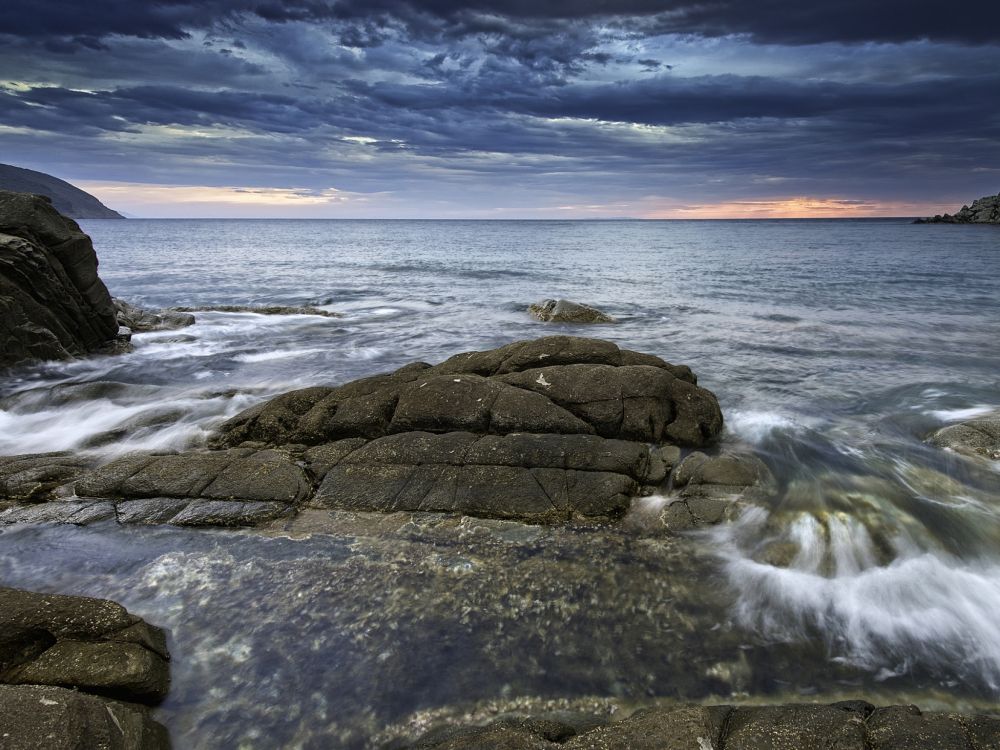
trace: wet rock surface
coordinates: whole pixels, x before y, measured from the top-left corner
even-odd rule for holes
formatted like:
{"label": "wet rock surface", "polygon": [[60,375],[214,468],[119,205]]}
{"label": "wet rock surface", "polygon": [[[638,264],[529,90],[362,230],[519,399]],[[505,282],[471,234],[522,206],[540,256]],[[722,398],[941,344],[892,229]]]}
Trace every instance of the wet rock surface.
{"label": "wet rock surface", "polygon": [[540,750],[559,747],[576,750],[661,750],[665,748],[690,748],[698,750],[798,750],[827,747],[831,750],[902,750],[906,748],[934,748],[938,750],[985,750],[1000,745],[1000,720],[987,716],[970,716],[937,712],[924,713],[914,706],[892,706],[880,708],[863,701],[847,701],[830,705],[796,704],[768,706],[690,706],[642,709],[624,720],[584,731],[558,721],[526,718],[505,718],[485,726],[433,731],[413,744],[397,746],[423,750],[463,750],[467,749]]}
{"label": "wet rock surface", "polygon": [[8,588],[0,588],[0,683],[46,685],[74,688],[131,701],[155,704],[165,696],[169,687],[168,656],[164,633],[111,601],[82,597],[42,594]]}
{"label": "wet rock surface", "polygon": [[1000,415],[988,415],[945,427],[933,434],[929,439],[930,444],[947,449],[963,455],[1000,461]]}
{"label": "wet rock surface", "polygon": [[149,710],[143,706],[115,701],[60,687],[0,685],[0,746],[6,750],[169,750],[170,744],[166,729],[151,719]]}
{"label": "wet rock surface", "polygon": [[[433,511],[552,524],[575,518],[622,518],[636,496],[654,491],[680,461],[682,447],[704,447],[718,440],[723,420],[715,395],[699,387],[691,370],[602,340],[557,336],[511,344],[491,351],[460,354],[437,366],[419,363],[336,387],[315,387],[284,394],[241,413],[222,425],[211,450],[166,454],[130,453],[96,468],[91,460],[61,453],[0,458],[0,524],[57,522],[84,525],[111,518],[123,523],[223,526],[257,526],[308,507],[360,511]],[[749,481],[746,467],[712,458],[715,474],[700,473],[685,484],[687,494],[709,495],[690,488]],[[699,517],[714,523],[722,516],[700,501]],[[696,452],[678,470],[691,465]]]}
{"label": "wet rock surface", "polygon": [[774,488],[774,478],[765,464],[758,458],[749,454],[724,453],[712,456],[696,451],[687,455],[676,468],[671,477],[674,493],[667,501],[660,515],[660,522],[668,531],[679,532],[719,523],[736,512],[741,505],[764,497]]}
{"label": "wet rock surface", "polygon": [[120,326],[126,327],[133,333],[139,333],[166,330],[173,330],[193,325],[196,321],[195,316],[189,313],[170,310],[156,310],[144,309],[114,297],[113,302],[116,313],[116,318]]}
{"label": "wet rock surface", "polygon": [[97,273],[98,262],[90,239],[75,222],[55,211],[49,199],[37,195],[0,191],[0,369],[34,361],[65,359],[111,349],[119,329],[110,295]]}
{"label": "wet rock surface", "polygon": [[170,747],[166,729],[151,719],[148,706],[162,701],[170,686],[165,633],[109,600],[38,593],[3,587],[0,591],[0,747],[8,750],[165,750]]}
{"label": "wet rock surface", "polygon": [[533,318],[541,322],[552,323],[587,324],[615,322],[614,318],[593,307],[562,299],[547,299],[529,305],[528,312]]}

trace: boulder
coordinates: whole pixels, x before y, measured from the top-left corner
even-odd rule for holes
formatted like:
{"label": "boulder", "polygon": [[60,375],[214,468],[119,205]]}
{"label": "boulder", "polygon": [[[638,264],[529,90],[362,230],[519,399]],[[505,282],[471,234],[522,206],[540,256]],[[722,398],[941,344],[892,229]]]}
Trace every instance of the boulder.
{"label": "boulder", "polygon": [[614,318],[594,308],[564,299],[545,299],[540,302],[531,304],[528,309],[530,315],[540,322],[553,323],[588,324],[599,323],[611,323],[615,322]]}
{"label": "boulder", "polygon": [[722,428],[722,415],[714,395],[698,386],[689,368],[670,364],[656,357],[622,350],[612,343],[596,339],[557,336],[517,342],[490,351],[459,354],[436,366],[416,362],[389,374],[366,378],[338,387],[316,387],[290,392],[247,410],[222,425],[215,442],[218,447],[235,447],[247,442],[281,445],[289,443],[315,445],[347,438],[375,438],[407,431],[437,432],[595,434],[608,438],[702,447],[715,443]]}
{"label": "boulder", "polygon": [[964,206],[955,215],[945,214],[927,218],[918,219],[913,223],[922,224],[947,223],[952,224],[1000,224],[1000,194],[981,198],[973,202],[972,206]]}
{"label": "boulder", "polygon": [[166,729],[151,719],[149,709],[143,706],[115,701],[59,687],[28,685],[20,686],[0,685],[0,746],[6,750],[169,750],[170,742]]}
{"label": "boulder", "polygon": [[149,310],[140,308],[117,298],[112,298],[116,313],[116,318],[120,326],[128,328],[131,333],[138,333],[165,330],[173,330],[193,325],[196,321],[195,316],[189,313],[170,310]]}
{"label": "boulder", "polygon": [[98,262],[90,239],[75,222],[59,214],[43,196],[0,191],[0,369],[32,361],[70,358],[95,352],[113,350],[119,327],[109,293],[97,273]]}
{"label": "boulder", "polygon": [[110,601],[83,597],[42,594],[0,587],[0,684],[17,685],[26,684],[71,687],[120,699],[153,704],[165,697],[169,686],[168,658],[164,633]]}
{"label": "boulder", "polygon": [[979,417],[971,420],[941,428],[930,437],[928,443],[967,456],[992,460],[1000,460],[1000,415],[995,414]]}

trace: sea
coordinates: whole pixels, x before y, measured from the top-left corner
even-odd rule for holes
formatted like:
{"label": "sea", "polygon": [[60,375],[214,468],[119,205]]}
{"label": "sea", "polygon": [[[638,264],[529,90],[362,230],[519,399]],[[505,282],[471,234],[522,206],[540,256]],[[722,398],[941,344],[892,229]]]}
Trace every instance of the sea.
{"label": "sea", "polygon": [[[176,747],[388,747],[439,720],[480,719],[515,709],[619,712],[650,701],[812,700],[853,694],[955,709],[994,705],[1000,694],[1000,462],[971,461],[926,445],[927,435],[944,425],[1000,410],[1000,227],[911,224],[909,220],[609,221],[142,220],[80,222],[97,249],[101,275],[113,295],[144,307],[239,305],[314,306],[339,316],[199,312],[191,328],[135,335],[133,353],[24,367],[0,379],[0,455],[77,450],[109,459],[126,452],[197,449],[222,421],[273,395],[304,386],[338,384],[405,365],[549,334],[591,335],[690,366],[719,399],[725,416],[724,450],[753,451],[768,464],[780,487],[775,497],[687,540],[689,570],[669,540],[633,530],[612,541],[600,530],[485,528],[457,543],[427,518],[379,535],[353,525],[341,535],[296,538],[239,531],[63,526],[10,527],[0,531],[0,582],[39,590],[110,597],[170,631],[175,688],[156,715],[170,728]],[[538,323],[526,313],[530,302],[561,297],[598,307],[617,322],[585,327]],[[407,565],[422,566],[423,578],[408,578]],[[637,500],[648,510],[663,498]],[[492,646],[514,647],[498,658]]]}

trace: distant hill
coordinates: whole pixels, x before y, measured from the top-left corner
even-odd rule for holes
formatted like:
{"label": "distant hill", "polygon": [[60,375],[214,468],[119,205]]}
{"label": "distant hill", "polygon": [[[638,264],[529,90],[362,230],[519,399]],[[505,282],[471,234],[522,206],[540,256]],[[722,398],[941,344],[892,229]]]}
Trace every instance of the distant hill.
{"label": "distant hill", "polygon": [[0,189],[18,192],[33,193],[49,197],[57,210],[67,216],[77,219],[124,219],[122,215],[104,206],[97,198],[65,181],[44,173],[8,165],[0,164]]}

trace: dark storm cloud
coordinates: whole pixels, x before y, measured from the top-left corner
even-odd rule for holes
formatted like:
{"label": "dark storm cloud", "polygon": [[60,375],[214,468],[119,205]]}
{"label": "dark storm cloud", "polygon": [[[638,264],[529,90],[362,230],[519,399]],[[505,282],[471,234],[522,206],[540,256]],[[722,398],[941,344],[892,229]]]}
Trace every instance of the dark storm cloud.
{"label": "dark storm cloud", "polygon": [[227,0],[136,2],[117,0],[6,0],[0,8],[0,149],[23,156],[26,165],[96,178],[202,184],[280,185],[367,191],[410,191],[415,202],[440,191],[454,201],[489,200],[488,194],[523,195],[525,204],[579,194],[633,197],[681,191],[700,198],[768,195],[786,191],[846,194],[851,186],[867,185],[886,194],[925,194],[965,178],[986,181],[1000,173],[1000,25],[993,4],[945,16],[934,3],[890,1],[879,3],[706,0],[702,2],[489,0],[412,2],[401,0]]}
{"label": "dark storm cloud", "polygon": [[0,29],[8,35],[52,39],[59,37],[89,44],[110,35],[173,39],[184,38],[190,30],[206,28],[251,15],[270,22],[330,22],[343,24],[343,37],[362,47],[378,44],[392,27],[403,27],[416,36],[491,34],[523,39],[551,33],[551,24],[587,24],[597,19],[612,20],[629,33],[683,33],[710,36],[745,34],[762,41],[793,44],[876,41],[898,42],[923,38],[975,43],[1000,41],[1000,6],[991,2],[972,3],[950,10],[927,0],[825,0],[807,3],[796,0],[667,0],[622,0],[616,3],[605,0],[474,0],[458,2],[451,0],[246,0],[161,0],[155,3],[130,0],[8,0],[0,6]]}

